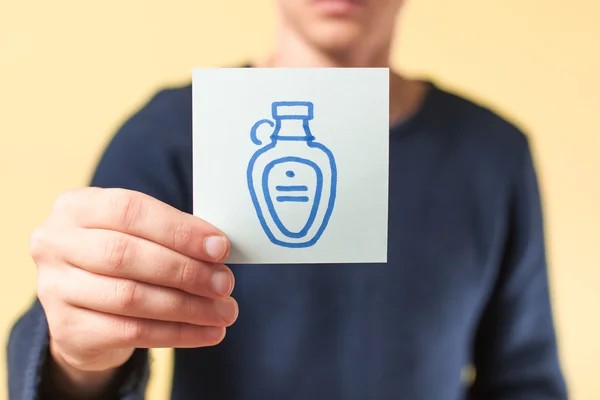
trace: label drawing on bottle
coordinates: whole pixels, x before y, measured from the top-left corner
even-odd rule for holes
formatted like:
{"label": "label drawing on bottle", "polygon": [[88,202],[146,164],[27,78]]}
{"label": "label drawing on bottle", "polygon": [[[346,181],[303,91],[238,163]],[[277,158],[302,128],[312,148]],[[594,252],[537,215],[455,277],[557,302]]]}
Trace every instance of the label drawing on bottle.
{"label": "label drawing on bottle", "polygon": [[[261,146],[250,158],[247,170],[247,182],[250,195],[258,220],[265,234],[272,243],[279,246],[291,248],[304,248],[313,246],[318,242],[327,227],[335,205],[337,184],[337,168],[333,153],[324,145],[316,141],[311,131],[309,123],[314,117],[314,106],[312,102],[300,101],[278,101],[271,104],[272,119],[262,119],[255,123],[250,132],[251,139],[254,144]],[[258,129],[264,125],[269,125],[273,130],[268,144],[264,145],[258,138]]]}

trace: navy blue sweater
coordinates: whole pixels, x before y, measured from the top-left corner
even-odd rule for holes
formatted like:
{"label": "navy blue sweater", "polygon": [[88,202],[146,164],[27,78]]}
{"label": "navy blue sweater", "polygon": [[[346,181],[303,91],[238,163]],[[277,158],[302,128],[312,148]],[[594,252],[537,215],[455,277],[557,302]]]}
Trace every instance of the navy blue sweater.
{"label": "navy blue sweater", "polygon": [[[176,349],[172,400],[202,399],[211,400],[386,400],[529,399],[534,400],[567,399],[566,388],[559,363],[548,288],[541,207],[534,165],[526,136],[513,125],[484,108],[432,84],[425,102],[417,115],[390,129],[389,263],[380,265],[230,265],[237,279],[233,296],[239,301],[240,315],[222,344],[211,348]],[[123,125],[106,149],[91,182],[93,186],[126,188],[144,192],[187,212],[192,212],[192,129],[191,86],[163,89]],[[29,400],[36,398],[47,352],[48,334],[44,312],[37,300],[12,329],[8,349],[10,399]],[[121,399],[140,399],[144,396],[149,364],[146,351],[140,350],[132,362],[133,370],[121,391]],[[476,381],[470,386],[463,376],[468,365],[476,366]]]}

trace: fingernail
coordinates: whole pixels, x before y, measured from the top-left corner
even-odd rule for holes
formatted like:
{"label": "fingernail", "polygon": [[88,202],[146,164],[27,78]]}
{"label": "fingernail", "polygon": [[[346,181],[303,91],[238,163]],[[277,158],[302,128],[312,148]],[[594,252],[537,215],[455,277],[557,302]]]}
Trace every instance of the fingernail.
{"label": "fingernail", "polygon": [[211,236],[206,238],[204,242],[205,251],[208,256],[215,260],[221,259],[224,255],[227,249],[226,242],[224,238],[220,236]]}
{"label": "fingernail", "polygon": [[214,273],[212,279],[212,283],[214,292],[220,296],[224,296],[229,295],[232,289],[232,284],[233,284],[231,275],[227,270],[221,270]]}
{"label": "fingernail", "polygon": [[223,320],[229,323],[236,319],[237,313],[237,303],[231,298],[228,299],[217,301],[216,307],[219,314]]}

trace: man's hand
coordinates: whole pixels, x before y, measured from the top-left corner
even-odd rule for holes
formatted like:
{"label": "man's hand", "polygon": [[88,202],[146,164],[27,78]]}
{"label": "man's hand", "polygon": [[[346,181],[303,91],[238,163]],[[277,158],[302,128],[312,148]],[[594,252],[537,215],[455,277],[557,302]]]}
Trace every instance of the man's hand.
{"label": "man's hand", "polygon": [[199,218],[179,211],[151,197],[137,192],[115,189],[86,188],[65,193],[57,201],[47,221],[32,234],[30,252],[38,268],[37,293],[48,319],[52,360],[82,389],[104,384],[119,366],[129,359],[135,348],[188,347],[213,346],[223,341],[226,328],[236,320],[238,312],[237,303],[230,296],[234,283],[233,273],[221,262],[227,257],[230,246],[225,234]]}

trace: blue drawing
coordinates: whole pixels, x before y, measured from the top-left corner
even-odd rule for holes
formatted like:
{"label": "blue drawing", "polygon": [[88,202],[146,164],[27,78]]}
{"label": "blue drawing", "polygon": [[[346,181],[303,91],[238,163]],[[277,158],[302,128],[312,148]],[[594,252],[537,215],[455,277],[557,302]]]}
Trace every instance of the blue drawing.
{"label": "blue drawing", "polygon": [[265,233],[271,242],[280,246],[292,248],[303,248],[313,246],[320,238],[327,226],[333,210],[336,196],[337,172],[335,160],[331,151],[320,143],[316,142],[308,123],[314,118],[312,102],[275,102],[271,104],[274,122],[266,118],[255,123],[251,130],[251,141],[257,145],[263,145],[257,136],[257,129],[266,123],[275,130],[270,136],[271,142],[257,150],[250,159],[247,171],[247,181],[250,194],[259,221]]}

